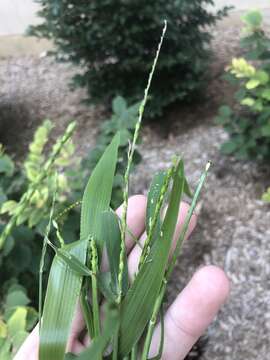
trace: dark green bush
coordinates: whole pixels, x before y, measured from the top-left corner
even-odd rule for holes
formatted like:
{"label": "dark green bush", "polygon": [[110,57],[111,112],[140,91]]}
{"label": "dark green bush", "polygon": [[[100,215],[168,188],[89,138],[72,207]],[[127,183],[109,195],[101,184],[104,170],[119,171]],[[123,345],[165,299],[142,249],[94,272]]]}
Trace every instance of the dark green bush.
{"label": "dark green bush", "polygon": [[70,61],[81,66],[84,70],[73,78],[75,85],[87,87],[90,101],[108,103],[115,96],[120,95],[124,96],[132,103],[140,100],[146,79],[151,67],[155,48],[164,19],[168,20],[168,29],[163,49],[163,57],[158,65],[148,105],[148,115],[160,115],[166,106],[176,101],[192,101],[205,86],[207,78],[207,68],[209,64],[210,54],[209,43],[211,39],[211,27],[227,13],[226,8],[216,13],[209,11],[208,7],[214,4],[213,0],[95,0],[88,1],[81,0],[35,0],[42,6],[39,14],[44,20],[44,24],[30,28],[31,35],[53,39],[57,47],[57,57],[65,61]]}
{"label": "dark green bush", "polygon": [[[228,154],[234,154],[237,158],[258,160],[269,162],[270,158],[270,54],[270,39],[262,28],[262,14],[258,11],[251,11],[243,18],[246,25],[245,31],[245,35],[241,42],[242,46],[245,50],[245,58],[234,59],[228,69],[228,80],[239,88],[235,95],[237,103],[233,109],[228,106],[222,106],[219,111],[218,122],[223,125],[230,137],[228,141],[222,145],[222,151]],[[252,60],[257,62],[252,64]]]}

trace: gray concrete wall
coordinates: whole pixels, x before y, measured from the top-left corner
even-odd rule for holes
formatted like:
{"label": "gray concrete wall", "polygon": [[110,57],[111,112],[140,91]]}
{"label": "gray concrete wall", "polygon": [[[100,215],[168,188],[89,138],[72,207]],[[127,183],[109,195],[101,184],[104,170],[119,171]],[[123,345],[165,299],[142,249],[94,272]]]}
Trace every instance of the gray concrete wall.
{"label": "gray concrete wall", "polygon": [[30,24],[34,24],[38,22],[38,17],[37,19],[36,13],[38,9],[38,5],[32,0],[0,0],[0,35],[8,35],[23,34],[28,26]]}
{"label": "gray concrete wall", "polygon": [[222,6],[228,5],[232,5],[236,7],[234,8],[237,10],[244,10],[252,8],[258,8],[262,9],[266,8],[270,8],[270,0],[225,0],[216,0],[215,2],[217,7]]}
{"label": "gray concrete wall", "polygon": [[[32,0],[0,0],[0,35],[12,35],[23,34],[29,24],[33,24],[39,21],[36,15],[36,11],[38,10],[38,5]],[[217,8],[226,5],[234,5],[237,10],[242,10],[254,7],[263,8],[270,8],[270,0],[216,0],[215,5]]]}

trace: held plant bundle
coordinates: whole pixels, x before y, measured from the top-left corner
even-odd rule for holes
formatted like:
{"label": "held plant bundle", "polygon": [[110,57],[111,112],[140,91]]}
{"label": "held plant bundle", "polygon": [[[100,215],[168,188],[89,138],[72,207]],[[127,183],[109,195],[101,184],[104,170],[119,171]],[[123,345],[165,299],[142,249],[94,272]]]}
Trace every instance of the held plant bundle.
{"label": "held plant bundle", "polygon": [[[139,117],[132,142],[128,154],[128,162],[124,178],[124,200],[121,219],[110,209],[114,175],[117,163],[120,135],[116,134],[97,164],[86,186],[82,202],[81,213],[80,240],[66,245],[63,238],[58,246],[50,241],[50,229],[54,216],[54,206],[52,206],[51,215],[44,241],[44,248],[40,269],[40,339],[39,360],[84,359],[98,360],[105,359],[147,359],[155,324],[159,316],[163,325],[162,307],[167,282],[172,272],[208,170],[209,164],[202,175],[192,201],[191,206],[171,260],[168,266],[169,253],[178,215],[180,202],[184,193],[191,195],[185,176],[183,161],[179,158],[175,158],[170,168],[156,175],[149,190],[145,225],[147,237],[142,249],[138,270],[133,282],[128,276],[125,234],[130,233],[139,247],[137,240],[127,225],[127,211],[130,170],[150,86],[166,28],[165,27],[146,89],[144,99],[139,110]],[[78,355],[65,353],[72,322],[78,300],[83,313],[87,332],[92,341],[90,347]],[[51,267],[44,305],[42,303],[42,276],[44,259],[47,246],[51,246],[56,253]],[[106,272],[101,270],[101,255],[106,250],[109,266]],[[164,220],[161,216],[166,198],[168,198],[168,206]],[[161,337],[159,354],[153,359],[161,359],[163,341]],[[105,305],[105,316],[99,308],[101,300]]]}

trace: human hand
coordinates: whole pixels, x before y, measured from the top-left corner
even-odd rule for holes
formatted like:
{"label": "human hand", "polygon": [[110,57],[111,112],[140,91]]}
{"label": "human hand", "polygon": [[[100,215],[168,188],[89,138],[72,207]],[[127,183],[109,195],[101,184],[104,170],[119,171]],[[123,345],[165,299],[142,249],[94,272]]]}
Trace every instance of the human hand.
{"label": "human hand", "polygon": [[[226,276],[222,270],[214,266],[205,266],[196,272],[192,278],[170,307],[165,315],[164,322],[165,330],[163,354],[162,360],[183,360],[194,344],[212,321],[229,294],[229,282]],[[129,229],[142,243],[145,239],[145,231],[146,197],[138,195],[129,198],[127,220]],[[67,351],[75,353],[81,352],[85,347],[89,345],[90,340],[86,337],[81,341],[81,335],[85,327],[83,316],[78,307],[73,323],[69,341],[67,347]],[[38,348],[39,344],[38,331],[38,327],[36,327],[26,340],[13,360],[38,360]],[[129,275],[132,280],[137,270],[141,249],[138,245],[134,244],[132,237],[127,234],[126,239],[126,247],[129,255],[128,259]],[[180,208],[177,226],[174,238],[174,244],[180,233],[189,208],[187,204],[182,202]],[[159,346],[160,328],[160,323],[156,328],[154,333],[149,355],[151,358],[157,354]],[[196,216],[193,215],[189,227],[187,237],[191,234],[196,224]],[[105,255],[101,263],[104,270],[108,265]],[[117,210],[117,214],[121,217],[121,207]]]}

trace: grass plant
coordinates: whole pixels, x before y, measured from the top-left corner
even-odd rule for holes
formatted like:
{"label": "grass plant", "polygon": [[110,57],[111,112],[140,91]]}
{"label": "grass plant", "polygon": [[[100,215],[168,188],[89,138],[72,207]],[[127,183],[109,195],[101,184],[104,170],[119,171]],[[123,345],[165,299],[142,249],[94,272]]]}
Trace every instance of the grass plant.
{"label": "grass plant", "polygon": [[[208,164],[200,179],[192,200],[189,212],[178,240],[172,260],[168,263],[171,244],[178,216],[180,203],[185,193],[191,196],[184,171],[184,164],[181,158],[175,156],[169,169],[155,175],[148,194],[145,225],[147,233],[147,238],[143,247],[138,271],[133,282],[129,280],[127,268],[127,257],[125,243],[125,235],[129,231],[127,223],[127,211],[129,191],[129,174],[152,79],[166,30],[166,22],[141,105],[133,140],[129,150],[127,167],[124,178],[125,183],[123,193],[124,199],[122,217],[118,218],[110,207],[114,176],[117,164],[120,135],[116,134],[112,141],[105,151],[92,173],[84,192],[81,208],[80,239],[69,244],[63,240],[59,246],[50,242],[51,223],[44,241],[44,252],[48,245],[54,247],[55,255],[51,266],[44,304],[40,304],[40,337],[39,360],[87,359],[96,360],[109,359],[116,360],[149,359],[148,355],[154,328],[159,316],[163,324],[163,305],[167,284],[172,272],[184,238],[209,168]],[[90,346],[79,355],[65,353],[74,314],[79,300],[85,318],[86,330],[92,341]],[[101,272],[101,257],[105,248],[107,252],[109,268],[107,272]],[[163,343],[163,329],[159,353],[154,359],[161,359]],[[99,308],[101,301],[105,302],[105,320]],[[167,198],[168,204],[165,217],[161,217]],[[40,291],[42,295],[42,280]]]}

